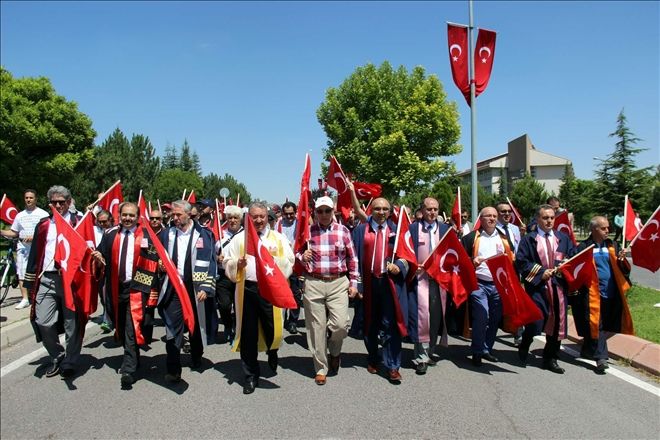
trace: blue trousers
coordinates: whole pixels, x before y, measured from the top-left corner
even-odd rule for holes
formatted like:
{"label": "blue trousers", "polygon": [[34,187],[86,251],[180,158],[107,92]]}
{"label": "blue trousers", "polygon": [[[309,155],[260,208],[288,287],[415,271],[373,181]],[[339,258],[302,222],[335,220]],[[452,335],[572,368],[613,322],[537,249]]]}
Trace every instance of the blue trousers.
{"label": "blue trousers", "polygon": [[399,369],[401,365],[401,349],[402,341],[397,327],[394,303],[387,278],[372,278],[370,327],[368,331],[365,335],[365,343],[368,353],[368,361],[370,365],[378,366],[378,348],[379,342],[382,346],[382,363],[388,370],[393,369]]}
{"label": "blue trousers", "polygon": [[473,354],[484,354],[489,353],[492,349],[498,329],[499,323],[502,317],[502,303],[498,292],[494,284],[486,281],[478,280],[479,289],[470,294],[470,299],[472,322],[472,338],[471,349]]}

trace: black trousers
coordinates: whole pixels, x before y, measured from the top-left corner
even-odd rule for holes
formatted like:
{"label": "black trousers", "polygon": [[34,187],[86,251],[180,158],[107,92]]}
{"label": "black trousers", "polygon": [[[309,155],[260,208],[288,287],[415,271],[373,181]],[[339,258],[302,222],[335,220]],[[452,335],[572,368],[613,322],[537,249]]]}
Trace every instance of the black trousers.
{"label": "black trousers", "polygon": [[[270,348],[274,339],[274,329],[273,310],[272,305],[259,295],[257,283],[248,281],[245,281],[242,318],[241,322],[240,351],[243,369],[247,378],[256,377],[260,377],[260,370],[257,358],[258,356],[258,330],[260,323],[264,333],[266,346]],[[277,350],[268,350],[267,353],[277,352]]]}
{"label": "black trousers", "polygon": [[[553,308],[555,318],[552,335],[546,334],[546,343],[543,352],[543,360],[548,361],[552,359],[558,359],[561,346],[561,341],[559,338],[559,318],[560,314],[559,293],[556,289],[552,297],[553,299],[552,304],[548,304],[548,306]],[[544,319],[535,322],[525,326],[525,329],[523,333],[521,345],[528,348],[531,344],[534,336],[542,332],[548,317],[544,308],[540,307],[542,311],[544,311]]]}
{"label": "black trousers", "polygon": [[295,309],[285,309],[286,317],[283,324],[286,326],[291,323],[298,325],[297,324],[300,314],[300,309],[302,302],[304,287],[303,283],[297,275],[292,275],[289,279],[290,288],[293,294],[294,299],[296,300],[297,306]]}
{"label": "black trousers", "polygon": [[[182,307],[176,292],[171,292],[170,297],[161,307],[161,313],[164,317],[169,330],[171,331],[174,337],[166,340],[166,368],[168,373],[173,374],[181,374],[182,369],[180,352],[183,345],[183,337],[185,330]],[[200,360],[203,354],[203,345],[201,331],[199,324],[195,299],[189,294],[195,319],[195,326],[194,331],[190,336],[191,357],[193,361]]]}
{"label": "black trousers", "polygon": [[588,326],[584,335],[583,346],[588,352],[592,353],[593,359],[598,360],[604,360],[608,359],[607,335],[604,327],[604,322],[610,323],[614,322],[615,328],[621,328],[621,310],[619,306],[620,300],[600,297],[600,310],[599,335],[597,339],[592,339]]}
{"label": "black trousers", "polygon": [[120,373],[134,374],[138,368],[139,362],[139,348],[137,344],[134,324],[132,319],[130,303],[130,283],[125,283],[121,288],[118,304],[118,319],[117,328],[122,329],[122,344],[124,349],[124,353]]}
{"label": "black trousers", "polygon": [[235,288],[235,284],[225,276],[221,275],[216,282],[216,299],[217,305],[224,328],[225,338],[229,333],[233,334],[235,331],[235,322],[232,313],[232,308],[234,304]]}

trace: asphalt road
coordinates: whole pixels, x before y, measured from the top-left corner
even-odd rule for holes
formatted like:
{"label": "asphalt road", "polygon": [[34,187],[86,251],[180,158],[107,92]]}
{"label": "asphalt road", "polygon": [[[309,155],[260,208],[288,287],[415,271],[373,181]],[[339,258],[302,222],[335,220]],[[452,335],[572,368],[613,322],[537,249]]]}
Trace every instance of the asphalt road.
{"label": "asphalt road", "polygon": [[632,264],[632,260],[628,259],[631,263],[632,268],[630,276],[632,282],[644,286],[654,288],[660,291],[660,271],[656,272],[655,274],[644,268],[639,267]]}
{"label": "asphalt road", "polygon": [[[605,377],[594,374],[593,367],[564,353],[561,362],[567,373],[559,376],[539,368],[541,343],[536,340],[531,350],[538,356],[525,368],[518,366],[516,352],[508,336],[501,336],[494,349],[501,362],[474,368],[468,359],[469,347],[465,341],[450,337],[450,347],[438,350],[442,360],[424,376],[416,376],[410,364],[412,346],[404,345],[403,383],[393,386],[382,376],[367,374],[364,344],[356,339],[346,339],[340,372],[324,386],[314,385],[311,358],[307,350],[304,334],[286,336],[280,355],[280,367],[276,375],[269,371],[264,354],[260,355],[263,378],[255,394],[243,396],[239,354],[231,353],[227,345],[208,346],[202,372],[188,369],[189,356],[184,355],[183,382],[172,387],[163,381],[165,357],[164,344],[158,339],[142,357],[141,377],[131,390],[120,390],[118,370],[123,351],[95,325],[87,332],[80,371],[72,380],[45,377],[47,357],[43,352],[25,364],[21,362],[41,347],[32,340],[1,351],[2,361],[0,438],[7,439],[206,438],[290,438],[297,439],[336,438],[568,438],[657,439],[660,428],[660,393],[657,382],[630,368],[613,364]],[[157,326],[153,336],[160,339],[165,329]],[[646,389],[628,382],[641,380]]]}

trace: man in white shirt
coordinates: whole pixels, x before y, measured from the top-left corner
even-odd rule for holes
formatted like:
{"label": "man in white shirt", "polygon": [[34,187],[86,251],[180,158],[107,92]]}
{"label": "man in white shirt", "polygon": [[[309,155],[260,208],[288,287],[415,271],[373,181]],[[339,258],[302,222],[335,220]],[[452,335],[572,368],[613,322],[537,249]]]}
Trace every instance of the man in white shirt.
{"label": "man in white shirt", "polygon": [[36,205],[36,190],[27,188],[24,192],[25,209],[17,214],[10,229],[0,231],[1,236],[8,238],[19,238],[17,246],[16,259],[16,269],[22,298],[20,302],[16,305],[15,309],[22,309],[29,306],[28,294],[27,290],[23,285],[27,261],[29,255],[34,232],[36,226],[42,218],[48,217],[48,213]]}
{"label": "man in white shirt", "polygon": [[496,205],[497,215],[497,227],[501,232],[505,234],[507,238],[514,248],[514,253],[516,252],[520,241],[520,229],[515,225],[511,223],[513,216],[512,206],[505,202],[501,202]]}

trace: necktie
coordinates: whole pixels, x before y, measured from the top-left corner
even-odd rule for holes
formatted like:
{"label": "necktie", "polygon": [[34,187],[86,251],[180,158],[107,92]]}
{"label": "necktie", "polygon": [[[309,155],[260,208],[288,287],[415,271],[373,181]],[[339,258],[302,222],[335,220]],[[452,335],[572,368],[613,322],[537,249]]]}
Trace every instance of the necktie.
{"label": "necktie", "polygon": [[504,230],[507,238],[511,246],[515,245],[514,244],[509,230],[509,224],[505,224],[507,225],[504,225]]}
{"label": "necktie", "polygon": [[428,234],[429,252],[430,253],[432,252],[433,248],[433,238],[432,229],[433,229],[432,225],[427,225],[427,227],[426,229]]}
{"label": "necktie", "polygon": [[122,246],[119,264],[119,278],[122,283],[126,281],[126,266],[127,252],[129,244],[129,237],[130,231],[125,229],[125,234],[123,239]]}
{"label": "necktie", "polygon": [[383,226],[379,224],[376,234],[377,234],[376,239],[375,251],[374,262],[373,270],[376,275],[380,276],[384,270],[382,270],[383,264],[383,246],[384,241],[383,236]]}
{"label": "necktie", "polygon": [[550,241],[549,236],[546,232],[545,237],[547,249],[547,253],[549,264],[549,268],[554,268],[554,252]]}

